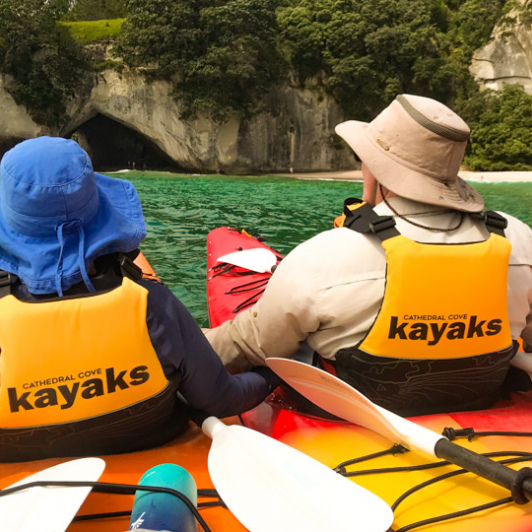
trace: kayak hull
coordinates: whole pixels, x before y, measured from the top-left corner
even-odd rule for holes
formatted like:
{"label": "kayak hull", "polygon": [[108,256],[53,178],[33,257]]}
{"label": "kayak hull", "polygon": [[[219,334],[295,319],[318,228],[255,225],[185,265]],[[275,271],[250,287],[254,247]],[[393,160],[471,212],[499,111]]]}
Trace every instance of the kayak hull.
{"label": "kayak hull", "polygon": [[[302,451],[332,468],[348,460],[389,449],[393,443],[368,430],[345,422],[322,419],[297,411],[300,405],[281,391],[277,391],[256,409],[241,416],[246,426],[262,432]],[[395,518],[393,529],[398,530],[419,521],[489,503],[509,496],[508,491],[470,473],[448,479],[422,489],[404,500],[394,512]],[[425,416],[410,418],[416,422],[441,434],[446,427],[458,430],[472,427],[477,431],[521,431],[532,430],[532,395],[515,395],[511,401],[500,402],[490,410]],[[521,532],[532,530],[532,504],[521,506],[512,503],[504,506],[415,529],[448,532],[471,532],[471,530]],[[356,482],[377,494],[391,505],[405,492],[421,483],[458,468],[448,465],[436,469],[391,473],[370,473],[352,478]],[[237,293],[225,294],[242,281],[231,272],[222,273],[213,278],[208,275],[207,286],[209,313],[222,321],[232,319],[245,295]],[[214,258],[233,252],[237,249],[244,250],[265,244],[229,228],[218,228],[208,235],[208,269],[217,266]],[[457,443],[477,452],[493,452],[516,451],[532,454],[532,437],[488,436],[469,441],[465,438],[457,439]],[[419,452],[411,451],[404,454],[388,455],[346,468],[348,472],[367,469],[402,468],[428,463],[434,460]],[[270,274],[249,273],[250,279],[269,278]],[[531,460],[511,466],[516,469],[532,466]]]}
{"label": "kayak hull", "polygon": [[[380,452],[391,447],[391,442],[369,430],[344,422],[323,419],[297,412],[292,404],[278,390],[263,404],[242,416],[245,425],[277,439],[305,453],[333,469],[347,460]],[[193,477],[199,489],[212,489],[213,485],[208,474],[207,461],[211,441],[192,424],[186,434],[159,448],[128,454],[102,456],[107,465],[100,481],[137,484],[146,470],[163,463],[174,463],[186,469]],[[394,531],[418,521],[488,503],[509,496],[506,490],[472,474],[467,474],[443,481],[421,490],[407,499],[395,509]],[[532,424],[531,398],[523,396],[499,404],[494,408],[487,411],[426,416],[410,419],[438,432],[449,426],[455,429],[474,427],[476,431],[492,430],[524,430]],[[470,532],[477,529],[486,532],[529,532],[532,528],[532,505],[509,504],[505,506],[418,529],[439,532]],[[391,505],[407,490],[444,473],[455,470],[455,466],[450,465],[433,470],[381,473],[372,472],[352,478],[355,482],[375,493]],[[523,451],[532,453],[532,439],[506,436],[487,436],[471,442],[461,439],[456,442],[478,452],[509,451]],[[344,468],[349,472],[414,466],[429,463],[431,459],[418,452],[412,451],[403,454],[388,455]],[[77,515],[107,512],[130,511],[133,504],[133,496],[91,493]],[[0,489],[5,487],[31,474],[65,461],[65,458],[1,465]],[[220,531],[240,532],[246,530],[227,509],[219,507],[201,510],[201,514],[213,532]],[[68,532],[123,532],[128,529],[129,517],[122,517],[72,523]],[[532,467],[532,459],[511,467]],[[239,423],[238,418],[232,418],[225,423]]]}
{"label": "kayak hull", "polygon": [[[99,481],[104,482],[131,484],[136,485],[146,471],[159,464],[170,463],[176,464],[187,470],[195,480],[198,489],[214,489],[208,471],[207,463],[211,440],[203,434],[197,426],[190,424],[188,431],[173,441],[163,446],[139,452],[114,455],[100,456],[106,463],[106,467]],[[134,495],[111,495],[91,492],[77,515],[126,511],[131,511]],[[67,457],[19,463],[0,463],[0,489],[10,485],[36,472],[68,460]],[[129,529],[129,516],[76,522],[70,525],[67,532],[123,532]],[[219,507],[200,510],[202,516],[213,531],[229,531],[240,532],[246,530],[227,509]],[[230,418],[223,421],[227,424],[239,423],[238,418]],[[201,499],[209,502],[215,499]]]}
{"label": "kayak hull", "polygon": [[[394,443],[371,431],[343,421],[320,418],[300,411],[302,406],[289,394],[279,388],[260,406],[238,418],[224,420],[228,424],[242,423],[293,447],[334,469],[345,461],[388,450]],[[199,489],[212,489],[213,485],[208,472],[208,457],[211,441],[195,425],[191,424],[188,431],[177,439],[161,447],[140,452],[105,456],[106,468],[100,481],[136,484],[147,470],[162,463],[174,463],[186,469],[193,477]],[[510,494],[504,489],[469,473],[441,481],[417,491],[400,503],[395,511],[393,530],[398,531],[416,522],[505,498]],[[218,268],[217,257],[242,249],[267,246],[252,237],[230,228],[219,228],[208,235],[208,287],[210,324],[218,324],[233,317],[243,300],[250,297],[260,298],[260,287],[244,292],[233,291],[244,282],[267,282],[271,274],[249,273],[243,276],[240,270]],[[408,490],[447,472],[457,470],[452,465],[431,469],[394,472],[375,472],[384,468],[406,468],[434,461],[420,452],[412,451],[401,454],[388,454],[345,467],[347,473],[365,470],[370,472],[351,479],[378,495],[391,505]],[[485,411],[454,413],[410,418],[415,422],[440,433],[447,427],[457,430],[471,427],[478,431],[524,431],[532,429],[532,395],[519,394]],[[532,504],[520,506],[512,503],[439,523],[419,527],[414,530],[437,532],[470,532],[477,529],[486,532],[530,532],[532,528]],[[532,437],[500,436],[485,436],[474,440],[458,439],[457,443],[478,452],[507,452],[516,451],[530,453],[531,459],[511,466],[515,469],[532,467]],[[112,512],[131,511],[134,496],[91,493],[77,515]],[[62,458],[0,465],[0,489],[36,472],[67,460]],[[201,514],[213,532],[238,532],[246,530],[226,508],[214,507],[201,510]],[[123,532],[128,529],[128,516],[72,523],[68,532]],[[353,529],[356,530],[357,515],[353,515]],[[350,508],[339,508],[339,511],[349,512]]]}

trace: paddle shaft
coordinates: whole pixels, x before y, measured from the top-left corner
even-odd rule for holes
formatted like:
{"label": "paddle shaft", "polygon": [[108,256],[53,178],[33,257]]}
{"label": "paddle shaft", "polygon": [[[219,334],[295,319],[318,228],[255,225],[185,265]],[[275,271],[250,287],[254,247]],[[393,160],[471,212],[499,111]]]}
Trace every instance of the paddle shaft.
{"label": "paddle shaft", "polygon": [[347,383],[321,369],[290,359],[268,358],[266,363],[274,372],[308,399],[323,409],[339,417],[367,428],[385,437],[410,449],[415,448],[459,466],[511,491],[513,499],[518,503],[523,504],[532,499],[532,469],[526,468],[517,471],[453,443],[434,432],[399,416],[375,404]]}
{"label": "paddle shaft", "polygon": [[476,474],[512,491],[513,495],[516,488],[520,494],[522,492],[528,500],[532,500],[532,478],[526,478],[521,482],[518,481],[518,472],[514,470],[458,445],[442,437],[435,445],[435,452],[436,456],[461,467],[466,470]]}

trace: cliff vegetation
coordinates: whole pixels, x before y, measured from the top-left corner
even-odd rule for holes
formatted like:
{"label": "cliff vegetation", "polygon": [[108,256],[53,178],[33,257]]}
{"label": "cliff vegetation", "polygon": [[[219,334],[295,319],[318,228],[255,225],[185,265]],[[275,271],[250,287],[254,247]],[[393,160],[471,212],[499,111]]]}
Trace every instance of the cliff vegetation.
{"label": "cliff vegetation", "polygon": [[[138,69],[150,78],[171,81],[173,97],[181,103],[185,120],[203,112],[222,122],[235,113],[247,117],[264,110],[267,94],[277,86],[314,87],[333,96],[349,118],[369,120],[401,92],[432,96],[458,111],[472,127],[472,140],[466,163],[475,170],[532,169],[532,97],[517,86],[508,86],[501,92],[481,91],[468,71],[474,51],[489,41],[494,26],[502,21],[509,25],[532,18],[532,7],[516,0],[49,0],[0,0],[0,70],[4,78],[4,86],[19,104],[24,104],[37,122],[55,127],[65,121],[67,99],[90,84],[101,68]],[[85,49],[94,42],[111,46],[115,59],[100,64],[90,60]]]}

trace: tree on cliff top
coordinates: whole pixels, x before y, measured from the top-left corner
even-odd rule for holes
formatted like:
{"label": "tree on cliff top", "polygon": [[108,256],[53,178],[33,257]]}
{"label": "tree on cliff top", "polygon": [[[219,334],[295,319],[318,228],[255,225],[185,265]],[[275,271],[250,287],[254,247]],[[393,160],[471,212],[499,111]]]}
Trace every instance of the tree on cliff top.
{"label": "tree on cliff top", "polygon": [[152,73],[174,80],[174,97],[183,103],[183,118],[191,117],[201,110],[219,119],[224,119],[228,113],[236,111],[248,115],[259,107],[261,99],[279,77],[280,63],[276,45],[277,28],[275,11],[276,0],[128,0],[127,5],[127,19],[122,28],[122,36],[117,51],[127,65],[134,67],[152,65]]}
{"label": "tree on cliff top", "polygon": [[472,53],[488,39],[494,25],[501,13],[505,0],[291,0],[278,10],[278,21],[283,48],[292,69],[303,83],[309,77],[320,78],[349,116],[367,120],[385,106],[399,93],[408,92],[434,97],[450,105],[473,88],[474,83],[468,71]]}
{"label": "tree on cliff top", "polygon": [[68,10],[68,0],[0,0],[0,71],[8,76],[5,86],[17,103],[25,105],[35,120],[39,123],[56,127],[61,123],[65,112],[65,98],[72,93],[79,79],[76,63],[77,57],[74,45],[55,23]]}
{"label": "tree on cliff top", "polygon": [[63,19],[67,21],[89,21],[110,19],[123,18],[126,16],[126,0],[75,0]]}
{"label": "tree on cliff top", "polygon": [[470,104],[477,107],[475,113],[477,117],[471,128],[471,149],[464,162],[473,170],[497,171],[508,170],[532,170],[532,95],[526,93],[522,85],[506,85],[500,93],[488,91],[471,100]]}

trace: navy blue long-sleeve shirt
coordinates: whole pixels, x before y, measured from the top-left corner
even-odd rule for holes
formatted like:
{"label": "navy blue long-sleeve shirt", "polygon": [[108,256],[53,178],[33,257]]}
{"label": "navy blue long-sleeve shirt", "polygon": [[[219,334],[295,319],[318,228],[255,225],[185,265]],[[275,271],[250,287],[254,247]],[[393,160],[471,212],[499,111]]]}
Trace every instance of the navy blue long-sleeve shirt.
{"label": "navy blue long-sleeve shirt", "polygon": [[259,404],[273,389],[277,381],[268,371],[258,372],[250,372],[234,375],[228,373],[219,357],[212,348],[199,327],[187,309],[173,294],[167,287],[154,281],[142,280],[138,282],[149,290],[147,320],[149,335],[163,368],[165,375],[169,377],[177,371],[183,376],[178,389],[191,406],[216,416],[223,417],[240,413],[248,410]]}

